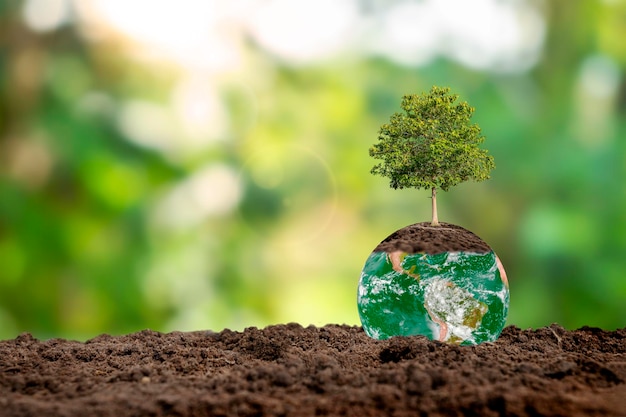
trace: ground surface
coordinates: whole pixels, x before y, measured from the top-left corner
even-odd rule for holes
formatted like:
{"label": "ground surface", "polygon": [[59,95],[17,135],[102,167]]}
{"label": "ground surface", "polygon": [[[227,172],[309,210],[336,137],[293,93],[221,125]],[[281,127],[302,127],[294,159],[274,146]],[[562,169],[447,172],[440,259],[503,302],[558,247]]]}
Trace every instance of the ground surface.
{"label": "ground surface", "polygon": [[375,341],[366,336],[360,327],[330,325],[320,328],[289,324],[242,331],[174,333],[164,334],[148,331],[117,337],[103,335],[83,343],[58,339],[39,341],[24,333],[14,340],[0,341],[0,416],[197,416],[220,415],[244,416],[381,415],[412,416],[626,416],[626,329],[608,332],[591,327],[569,332],[557,325],[530,331],[508,326],[496,343],[465,347],[439,343],[420,336]]}

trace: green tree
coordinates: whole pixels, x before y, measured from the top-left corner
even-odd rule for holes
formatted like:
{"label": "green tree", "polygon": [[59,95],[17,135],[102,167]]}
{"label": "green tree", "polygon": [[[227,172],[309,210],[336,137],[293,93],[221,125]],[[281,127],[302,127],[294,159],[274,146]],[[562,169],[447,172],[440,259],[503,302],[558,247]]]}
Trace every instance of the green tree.
{"label": "green tree", "polygon": [[484,140],[479,126],[470,122],[474,109],[465,102],[456,103],[458,95],[450,93],[450,89],[433,86],[428,94],[418,95],[406,95],[402,98],[401,107],[405,112],[391,115],[390,122],[381,126],[378,137],[379,141],[370,148],[369,153],[373,158],[383,160],[372,168],[371,173],[389,178],[391,187],[395,189],[409,187],[431,190],[432,202],[432,226],[439,225],[437,213],[436,196],[437,187],[445,191],[451,187],[468,180],[481,181],[489,178],[489,173],[495,166],[492,156],[485,150],[478,147]]}

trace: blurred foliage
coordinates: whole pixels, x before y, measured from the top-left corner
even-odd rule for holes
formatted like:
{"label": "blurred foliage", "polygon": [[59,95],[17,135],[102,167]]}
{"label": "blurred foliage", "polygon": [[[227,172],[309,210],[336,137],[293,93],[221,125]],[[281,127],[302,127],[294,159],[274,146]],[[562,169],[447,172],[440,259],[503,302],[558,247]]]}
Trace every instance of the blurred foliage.
{"label": "blurred foliage", "polygon": [[[611,329],[625,326],[626,308],[626,187],[626,1],[537,2],[547,26],[539,61],[528,70],[504,71],[471,68],[443,56],[422,65],[404,65],[375,54],[347,54],[307,64],[289,64],[250,39],[238,45],[245,64],[236,70],[190,76],[188,69],[164,60],[140,59],[122,36],[96,36],[71,20],[50,30],[33,29],[26,21],[23,1],[0,2],[0,339],[28,330],[39,337],[89,338],[103,332],[116,334],[151,328],[159,331],[233,328],[297,321],[303,324],[358,323],[356,288],[363,263],[376,245],[394,230],[429,218],[428,191],[390,190],[386,180],[368,174],[375,161],[367,155],[380,127],[398,107],[401,95],[428,91],[433,84],[449,86],[476,109],[474,118],[487,138],[483,146],[494,156],[497,168],[488,182],[463,184],[439,196],[440,220],[468,227],[492,246],[505,264],[511,288],[510,323],[525,328],[557,322],[568,328],[590,325]],[[186,97],[196,94],[217,101],[187,106]]]}

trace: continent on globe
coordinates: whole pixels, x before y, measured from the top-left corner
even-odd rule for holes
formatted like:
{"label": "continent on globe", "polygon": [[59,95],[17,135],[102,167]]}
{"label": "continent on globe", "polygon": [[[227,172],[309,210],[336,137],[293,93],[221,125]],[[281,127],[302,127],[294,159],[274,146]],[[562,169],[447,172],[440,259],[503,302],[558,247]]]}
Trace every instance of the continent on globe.
{"label": "continent on globe", "polygon": [[370,255],[362,271],[358,292],[358,308],[363,327],[367,334],[379,340],[395,336],[424,335],[432,339],[457,344],[476,344],[497,339],[505,324],[508,311],[509,295],[507,278],[499,258],[480,238],[462,227],[444,223],[439,226],[432,226],[428,223],[418,223],[399,230],[383,241]]}

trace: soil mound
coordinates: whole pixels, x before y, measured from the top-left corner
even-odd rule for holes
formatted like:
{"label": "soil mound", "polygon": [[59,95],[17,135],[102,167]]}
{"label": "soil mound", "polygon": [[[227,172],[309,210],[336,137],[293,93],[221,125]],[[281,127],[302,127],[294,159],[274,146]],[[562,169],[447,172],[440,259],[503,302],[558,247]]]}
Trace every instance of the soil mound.
{"label": "soil mound", "polygon": [[556,325],[535,330],[523,330],[509,325],[496,342],[464,347],[432,341],[420,336],[400,337],[379,341],[367,337],[360,327],[329,325],[319,328],[289,324],[242,331],[157,333],[149,330],[118,337],[102,335],[83,343],[59,339],[40,341],[27,334],[0,343],[0,416],[311,416],[315,415],[388,416],[626,416],[626,329],[611,331],[585,327],[575,331],[568,331]]}
{"label": "soil mound", "polygon": [[436,254],[444,252],[461,252],[486,253],[491,251],[491,248],[480,238],[470,231],[460,226],[448,223],[441,222],[439,226],[432,226],[430,222],[421,222],[400,229],[392,234],[380,243],[374,250],[376,252],[389,252],[400,251],[411,254],[418,253]]}

